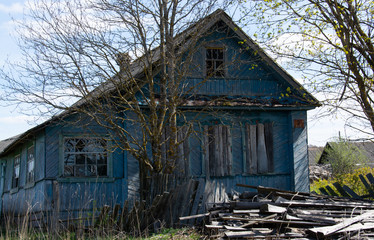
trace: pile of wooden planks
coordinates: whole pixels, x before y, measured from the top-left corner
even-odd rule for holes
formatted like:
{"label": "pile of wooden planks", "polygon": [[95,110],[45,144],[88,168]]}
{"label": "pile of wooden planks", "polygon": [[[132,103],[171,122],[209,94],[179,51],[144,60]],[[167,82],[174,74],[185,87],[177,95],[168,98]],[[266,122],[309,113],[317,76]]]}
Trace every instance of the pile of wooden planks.
{"label": "pile of wooden planks", "polygon": [[[212,239],[219,239],[224,238],[233,239],[370,239],[374,238],[374,203],[370,201],[326,196],[306,193],[298,193],[263,187],[259,187],[237,184],[243,187],[255,188],[257,192],[245,192],[225,203],[214,204],[212,208],[205,214],[207,220],[205,225],[205,229],[210,235]],[[181,221],[195,217],[201,217],[201,215],[181,217]]]}

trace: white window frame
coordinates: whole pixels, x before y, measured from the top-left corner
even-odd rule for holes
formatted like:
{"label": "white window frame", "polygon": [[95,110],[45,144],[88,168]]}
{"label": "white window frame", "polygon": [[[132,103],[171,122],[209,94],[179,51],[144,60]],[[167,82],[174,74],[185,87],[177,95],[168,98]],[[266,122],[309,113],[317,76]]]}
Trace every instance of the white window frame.
{"label": "white window frame", "polygon": [[[30,183],[34,182],[35,178],[35,146],[34,144],[27,148],[27,153],[26,170],[26,183]],[[32,155],[30,154],[32,151]]]}

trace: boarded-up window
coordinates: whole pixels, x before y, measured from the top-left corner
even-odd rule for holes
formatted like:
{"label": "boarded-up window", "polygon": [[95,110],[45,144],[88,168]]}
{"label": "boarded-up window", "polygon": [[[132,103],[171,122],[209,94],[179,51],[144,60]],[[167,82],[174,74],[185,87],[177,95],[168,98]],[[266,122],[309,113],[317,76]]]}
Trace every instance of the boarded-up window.
{"label": "boarded-up window", "polygon": [[[177,128],[177,150],[176,154],[174,174],[181,176],[189,176],[189,153],[190,151],[188,137],[188,126],[181,126]],[[162,143],[161,148],[162,156],[162,160],[164,163],[168,160],[170,161],[171,156],[170,149],[170,140],[171,130],[169,127],[165,127],[162,137]]]}
{"label": "boarded-up window", "polygon": [[229,127],[224,125],[215,125],[213,126],[205,126],[204,129],[205,140],[204,141],[205,158],[206,164],[206,174],[209,176],[230,176],[232,172],[232,151],[231,132]]}
{"label": "boarded-up window", "polygon": [[245,134],[246,144],[246,153],[245,158],[246,172],[251,174],[255,174],[270,173],[274,171],[273,152],[273,123],[267,123],[263,124],[259,123],[255,125],[253,124],[246,124],[245,128],[246,128]]}

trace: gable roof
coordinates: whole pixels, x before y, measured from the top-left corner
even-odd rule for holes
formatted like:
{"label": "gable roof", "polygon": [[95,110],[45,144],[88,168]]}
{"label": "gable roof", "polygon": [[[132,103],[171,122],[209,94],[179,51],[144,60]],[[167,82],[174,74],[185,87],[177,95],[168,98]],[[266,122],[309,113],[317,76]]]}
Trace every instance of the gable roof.
{"label": "gable roof", "polygon": [[[351,145],[356,147],[360,150],[361,150],[363,154],[367,157],[368,163],[370,163],[374,164],[374,142],[368,141],[363,141],[361,142],[350,142]],[[327,149],[332,149],[334,146],[333,142],[327,142],[320,157],[318,161],[318,165],[319,164],[325,163],[327,156]]]}
{"label": "gable roof", "polygon": [[308,146],[308,151],[309,165],[313,165],[317,164],[324,149],[324,147],[310,146]]}
{"label": "gable roof", "polygon": [[[278,74],[297,91],[302,97],[303,95],[310,109],[320,105],[317,99],[304,89],[300,83],[299,83],[281,67],[270,57],[237,25],[233,21],[223,10],[219,9],[211,14],[193,24],[181,33],[177,34],[175,37],[177,44],[189,42],[189,37],[193,34],[197,34],[198,37],[203,35],[207,30],[211,28],[220,21],[222,21],[233,31],[237,34],[240,39],[245,40],[243,43],[258,54],[263,61],[273,70]],[[69,109],[68,109],[43,123],[30,129],[24,133],[2,141],[0,141],[0,157],[4,155],[8,152],[15,146],[21,142],[53,122],[63,118],[68,115],[75,112]],[[87,95],[79,100],[71,106],[71,109],[80,107],[92,99],[99,97],[102,93],[113,90],[115,86],[112,81],[107,81],[96,88]],[[142,60],[143,56],[133,62],[130,66],[131,75],[135,78],[140,77],[144,71],[144,67]],[[152,62],[148,64],[154,64],[160,60],[160,48],[158,47],[152,50]],[[254,104],[244,104],[239,106],[251,107]],[[116,81],[116,76],[114,76],[112,80]]]}

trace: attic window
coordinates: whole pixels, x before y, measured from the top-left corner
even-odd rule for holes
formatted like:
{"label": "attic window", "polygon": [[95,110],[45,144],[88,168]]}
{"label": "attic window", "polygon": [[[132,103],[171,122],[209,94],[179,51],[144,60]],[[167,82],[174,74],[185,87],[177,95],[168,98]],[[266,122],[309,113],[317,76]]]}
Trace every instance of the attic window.
{"label": "attic window", "polygon": [[224,48],[207,48],[206,51],[206,76],[209,77],[224,77],[225,75],[224,66],[225,68],[224,59]]}
{"label": "attic window", "polygon": [[89,137],[82,138],[68,137],[64,139],[64,148],[63,152],[64,156],[64,164],[63,175],[66,177],[103,177],[108,176],[107,144],[106,140],[101,138],[87,138]]}

